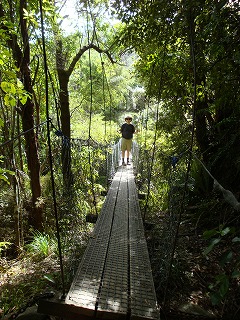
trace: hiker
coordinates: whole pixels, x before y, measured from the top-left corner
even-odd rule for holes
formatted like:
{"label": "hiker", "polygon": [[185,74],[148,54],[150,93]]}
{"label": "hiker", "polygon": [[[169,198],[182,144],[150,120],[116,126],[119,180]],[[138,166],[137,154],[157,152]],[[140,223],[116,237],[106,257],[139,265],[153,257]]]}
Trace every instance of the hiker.
{"label": "hiker", "polygon": [[[132,146],[132,142],[133,134],[135,133],[135,129],[134,125],[131,124],[132,118],[131,116],[126,116],[125,118],[125,122],[121,127],[120,131],[122,135],[121,144],[122,160],[122,164],[123,166],[130,165],[129,157]],[[127,165],[125,162],[125,152],[126,150],[127,161]]]}

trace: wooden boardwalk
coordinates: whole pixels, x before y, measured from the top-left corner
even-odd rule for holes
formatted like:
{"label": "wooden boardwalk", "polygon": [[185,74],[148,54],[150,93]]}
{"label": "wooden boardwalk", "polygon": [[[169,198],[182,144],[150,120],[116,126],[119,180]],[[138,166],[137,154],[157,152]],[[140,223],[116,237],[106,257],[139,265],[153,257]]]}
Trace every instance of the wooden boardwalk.
{"label": "wooden boardwalk", "polygon": [[91,237],[84,255],[80,264],[74,280],[64,302],[54,308],[54,303],[48,302],[44,302],[39,305],[39,312],[52,314],[61,316],[65,319],[88,319],[92,318],[107,319],[159,319],[159,311],[157,305],[156,298],[151,269],[140,210],[132,166],[120,167],[115,175],[110,187],[104,204]]}

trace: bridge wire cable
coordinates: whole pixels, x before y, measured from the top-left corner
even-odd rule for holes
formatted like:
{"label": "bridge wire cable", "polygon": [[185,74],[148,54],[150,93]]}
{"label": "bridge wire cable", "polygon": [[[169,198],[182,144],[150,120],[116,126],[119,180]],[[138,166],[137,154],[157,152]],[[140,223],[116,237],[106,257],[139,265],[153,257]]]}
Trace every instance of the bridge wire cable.
{"label": "bridge wire cable", "polygon": [[53,165],[52,152],[50,134],[50,128],[49,113],[48,80],[48,74],[47,59],[45,41],[45,33],[44,26],[43,11],[42,0],[39,0],[40,7],[41,27],[41,32],[43,48],[44,67],[45,79],[45,84],[46,102],[46,106],[47,128],[47,137],[49,153],[49,163],[51,175],[52,192],[54,208],[55,219],[57,236],[58,248],[61,274],[62,288],[62,299],[66,298],[65,297],[65,288],[64,273],[63,266],[62,251],[60,235],[60,230],[59,223],[57,206],[56,197],[55,183],[53,171]]}
{"label": "bridge wire cable", "polygon": [[[102,56],[102,54],[100,51],[100,57],[102,66],[103,80],[103,94],[104,104],[105,124],[105,144],[106,142],[106,136],[107,130],[106,126],[107,122],[106,117],[106,106],[105,87],[105,83],[106,81],[106,86],[108,91],[110,103],[109,111],[110,125],[110,133],[109,133],[111,140],[112,138],[112,97],[110,88],[105,68],[104,63]],[[109,171],[112,169],[109,169],[108,160],[108,151],[106,151],[106,159],[107,165],[106,163],[107,168],[107,172],[106,179],[108,182]],[[98,37],[95,26],[94,25],[93,32],[93,39],[95,38],[98,45],[99,47],[99,42]],[[94,20],[93,14],[91,9],[89,0],[88,0],[88,4],[92,21]],[[113,160],[111,156],[111,163],[110,168],[114,167],[113,166]]]}
{"label": "bridge wire cable", "polygon": [[148,204],[150,196],[150,191],[152,176],[153,169],[156,152],[156,143],[158,131],[159,111],[160,102],[162,93],[163,75],[164,68],[166,55],[167,47],[167,41],[164,42],[163,52],[163,56],[160,73],[161,72],[160,76],[158,92],[157,106],[156,113],[154,136],[153,143],[152,154],[149,169],[148,181],[147,190],[147,195],[145,204],[144,209],[143,221],[145,221],[147,209],[148,209]]}
{"label": "bridge wire cable", "polygon": [[[145,130],[144,143],[144,148],[146,149],[147,144],[147,140],[148,124],[149,111],[150,103],[150,98],[148,97],[147,107],[146,114],[146,126]],[[153,68],[152,69],[150,79],[152,78]],[[151,79],[150,81],[152,82]],[[150,94],[149,95],[150,97]]]}
{"label": "bridge wire cable", "polygon": [[[104,117],[105,115],[104,124],[104,141],[106,145],[107,130],[106,113],[106,105],[105,88],[105,72],[104,63],[101,51],[99,54],[101,63],[102,71],[102,93],[103,103]],[[93,32],[93,40],[95,36],[98,47],[100,47],[99,44],[98,36],[96,31],[96,27],[94,25]],[[92,21],[94,20],[93,17],[93,15],[91,9],[89,0],[88,0],[88,4]],[[107,155],[106,156],[107,158]]]}
{"label": "bridge wire cable", "polygon": [[[111,90],[109,84],[108,78],[106,74],[106,71],[105,66],[103,63],[103,68],[104,76],[103,74],[105,81],[106,85],[108,94],[109,96],[109,104],[110,102],[109,109],[109,113],[110,125],[110,129],[109,134],[111,142],[112,140],[112,144],[111,148],[113,149],[115,144],[114,145],[114,141],[112,139],[112,108],[113,102]],[[108,158],[107,161],[107,176],[106,178],[108,182],[108,176],[110,175],[111,177],[111,173],[109,174],[113,167],[113,158],[111,153],[108,153],[111,158],[111,162],[109,167],[108,162]],[[105,120],[106,118],[106,109],[105,111]],[[114,171],[116,171],[115,169]]]}
{"label": "bridge wire cable", "polygon": [[24,135],[30,131],[31,131],[42,126],[48,122],[49,120],[50,122],[49,118],[48,120],[44,121],[39,124],[38,124],[27,130],[22,132],[15,136],[13,138],[6,141],[0,145],[0,148],[8,144],[13,142],[19,138],[20,137]]}
{"label": "bridge wire cable", "polygon": [[[50,71],[49,70],[48,66],[47,65],[48,71],[48,75],[50,80],[51,86],[53,93],[55,106],[56,110],[56,114],[58,126],[59,128],[61,127],[60,124],[59,107],[59,104],[58,104],[56,96],[57,96],[55,86],[54,88],[54,83],[53,78]],[[39,51],[43,52],[42,44],[39,42],[38,44],[37,42],[37,47],[39,47]],[[38,37],[38,35],[35,31],[35,36]],[[36,55],[38,59],[39,61],[39,59],[38,55]],[[36,73],[35,71],[35,78],[37,74]],[[33,58],[32,61],[34,58],[33,56]],[[59,91],[59,88],[58,89]]]}
{"label": "bridge wire cable", "polygon": [[[151,72],[148,86],[150,88],[147,100],[146,120],[146,125],[144,139],[144,163],[148,164],[147,165],[147,172],[148,186],[150,182],[150,180],[149,182],[150,172],[150,168],[148,159],[147,140],[148,125],[148,121],[150,105],[150,100],[153,76],[153,73],[155,69],[155,64],[154,62],[152,69],[151,67]],[[148,204],[149,198],[149,194],[147,193],[148,196],[147,197],[144,208],[144,213],[143,220],[145,221]],[[149,186],[148,189],[146,190],[149,190]]]}
{"label": "bridge wire cable", "polygon": [[[94,184],[93,169],[92,164],[92,160],[90,146],[90,142],[92,138],[91,135],[92,122],[93,104],[93,85],[92,68],[91,53],[91,49],[89,49],[88,52],[89,73],[90,83],[90,101],[89,118],[88,137],[88,160],[90,171],[91,193],[92,191],[94,210],[95,208],[95,214],[98,215],[97,204],[95,191]],[[87,28],[88,44],[90,44],[90,40],[89,21],[89,16],[87,11]],[[89,8],[90,10],[90,5],[88,1]]]}
{"label": "bridge wire cable", "polygon": [[[110,139],[112,139],[112,131],[111,127],[112,121],[112,98],[110,89],[107,76],[106,74],[105,65],[103,59],[102,53],[101,52],[99,53],[101,62],[102,70],[102,86],[103,102],[103,106],[105,119],[104,120],[104,137],[105,145],[106,167],[106,172],[107,170],[106,178],[107,182],[108,180],[108,174],[109,170],[108,159],[109,155],[108,151],[106,147],[107,143],[107,116],[106,111],[107,113],[106,102],[106,88],[105,90],[106,86],[108,91],[110,102],[109,112],[110,120]],[[94,28],[94,32],[97,44],[99,45],[98,34],[97,36],[96,28]]]}
{"label": "bridge wire cable", "polygon": [[[110,137],[112,137],[112,96],[107,77],[104,63],[102,54],[101,52],[99,53],[101,62],[102,70],[102,87],[103,97],[104,113],[105,117],[104,126],[105,124],[104,133],[104,137],[105,145],[104,147],[106,148],[107,125],[106,114],[106,86],[109,95],[110,105],[109,111],[110,115]],[[92,12],[89,0],[88,1],[89,13],[91,17],[91,19],[94,25],[93,28],[93,33],[92,37],[93,41],[95,39],[97,43],[98,47],[100,43],[99,41],[94,20],[94,16]],[[106,149],[106,159],[107,165],[106,163],[107,168],[107,172],[106,179],[108,182],[108,173],[109,169],[108,162],[108,153]],[[90,44],[89,27],[88,29],[88,41]],[[92,89],[91,87],[91,98],[92,96]],[[92,80],[92,76],[90,76],[91,78]],[[91,61],[91,56],[90,59]],[[90,65],[91,67],[91,62]],[[92,105],[92,100],[91,103]]]}
{"label": "bridge wire cable", "polygon": [[104,77],[105,79],[106,85],[109,97],[110,105],[109,110],[110,126],[110,136],[112,139],[112,107],[113,101],[111,91],[109,84],[108,78],[106,74],[106,70],[104,64],[103,66]]}
{"label": "bridge wire cable", "polygon": [[172,268],[173,261],[176,248],[178,239],[179,229],[185,207],[185,202],[187,191],[187,187],[189,179],[190,172],[192,160],[193,155],[192,154],[194,142],[195,125],[196,109],[196,59],[195,54],[194,29],[194,17],[192,17],[192,13],[191,11],[190,22],[190,31],[189,29],[190,35],[190,52],[192,60],[193,72],[193,99],[192,122],[192,127],[190,139],[189,154],[188,158],[184,185],[182,197],[180,204],[179,215],[178,213],[177,223],[173,243],[172,249],[170,257],[170,262],[166,280],[166,284],[164,289],[163,306],[164,308],[166,305],[166,301],[167,293],[169,285]]}
{"label": "bridge wire cable", "polygon": [[107,125],[106,108],[106,104],[105,87],[105,73],[104,62],[101,54],[100,52],[100,56],[102,68],[102,90],[103,100],[104,118],[104,133],[105,151],[105,163],[106,181],[106,186],[108,182],[108,171],[109,173],[108,159],[109,155],[107,145]]}

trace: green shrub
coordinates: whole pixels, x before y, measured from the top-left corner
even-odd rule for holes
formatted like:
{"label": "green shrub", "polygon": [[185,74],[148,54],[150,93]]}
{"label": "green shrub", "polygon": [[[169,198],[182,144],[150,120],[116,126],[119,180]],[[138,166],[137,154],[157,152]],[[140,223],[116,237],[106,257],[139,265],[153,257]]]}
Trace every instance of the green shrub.
{"label": "green shrub", "polygon": [[56,252],[57,244],[56,240],[51,238],[49,234],[43,234],[37,231],[33,233],[33,238],[32,242],[26,245],[26,249],[31,253],[38,255],[41,257],[46,257]]}
{"label": "green shrub", "polygon": [[0,256],[1,258],[2,251],[6,250],[11,244],[10,242],[4,241],[5,242],[0,242]]}

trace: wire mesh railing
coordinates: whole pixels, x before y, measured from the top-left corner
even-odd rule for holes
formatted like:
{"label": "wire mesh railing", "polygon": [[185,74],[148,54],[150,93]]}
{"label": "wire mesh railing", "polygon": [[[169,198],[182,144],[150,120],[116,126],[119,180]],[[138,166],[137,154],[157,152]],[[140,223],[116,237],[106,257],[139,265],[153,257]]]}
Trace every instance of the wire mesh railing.
{"label": "wire mesh railing", "polygon": [[[120,140],[116,143],[109,146],[109,152],[107,158],[107,170],[108,168],[107,175],[109,180],[111,180],[115,174],[118,168],[121,164],[121,139],[118,139]],[[139,147],[137,142],[133,140],[132,144],[131,157],[133,165],[136,173],[138,169],[139,157]]]}

